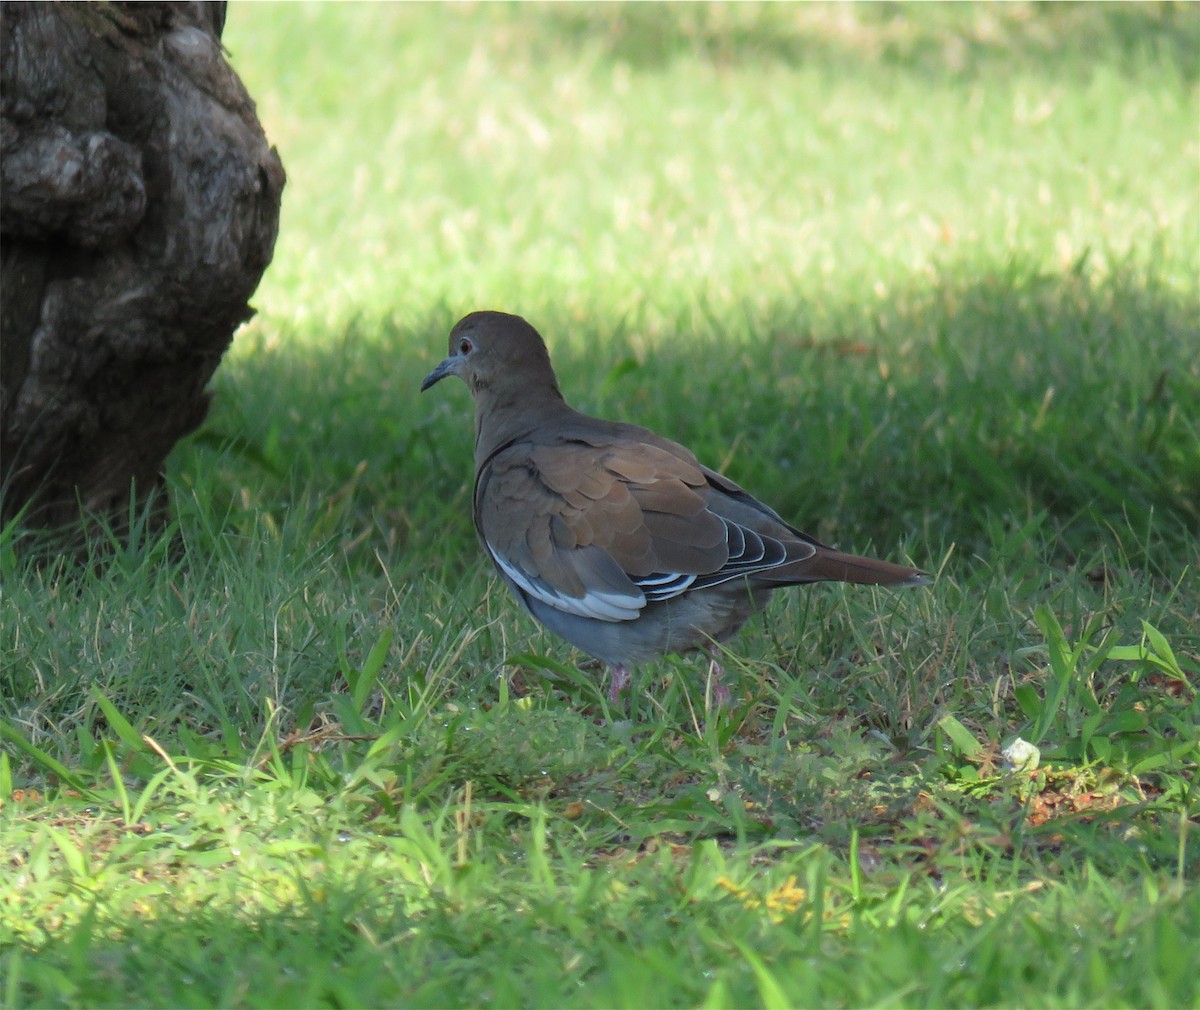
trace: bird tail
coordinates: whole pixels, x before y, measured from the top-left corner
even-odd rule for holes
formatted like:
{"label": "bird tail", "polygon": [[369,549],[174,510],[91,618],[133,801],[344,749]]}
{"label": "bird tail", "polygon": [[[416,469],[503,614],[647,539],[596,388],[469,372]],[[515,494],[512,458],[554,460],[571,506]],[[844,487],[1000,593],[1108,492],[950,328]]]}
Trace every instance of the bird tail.
{"label": "bird tail", "polygon": [[838,581],[857,584],[889,586],[898,588],[924,586],[932,583],[934,578],[920,570],[875,559],[848,554],[827,548],[818,548],[813,556],[785,565],[769,573],[772,581],[790,582]]}

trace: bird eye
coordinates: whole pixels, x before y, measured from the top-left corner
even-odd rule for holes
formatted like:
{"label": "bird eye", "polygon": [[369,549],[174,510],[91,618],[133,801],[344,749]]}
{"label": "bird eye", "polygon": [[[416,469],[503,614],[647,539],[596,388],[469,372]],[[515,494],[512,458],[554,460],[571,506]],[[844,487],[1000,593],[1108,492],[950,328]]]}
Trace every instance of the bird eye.
{"label": "bird eye", "polygon": [[473,350],[473,345],[471,341],[463,337],[460,341],[458,350],[460,354],[465,356]]}

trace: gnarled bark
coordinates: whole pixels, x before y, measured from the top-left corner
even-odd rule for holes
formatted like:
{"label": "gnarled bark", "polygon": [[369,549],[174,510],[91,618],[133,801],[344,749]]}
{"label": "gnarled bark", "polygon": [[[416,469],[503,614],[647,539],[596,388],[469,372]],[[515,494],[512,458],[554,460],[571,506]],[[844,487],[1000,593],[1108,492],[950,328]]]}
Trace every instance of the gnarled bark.
{"label": "gnarled bark", "polygon": [[208,410],[206,387],[238,325],[252,314],[248,301],[270,260],[277,232],[284,171],[257,121],[255,106],[220,50],[224,3],[20,3],[0,3],[0,234],[0,517],[5,523],[24,508],[27,525],[50,528],[72,523],[83,512],[121,518],[135,494],[140,505],[160,483],[164,458],[178,439],[199,425]]}

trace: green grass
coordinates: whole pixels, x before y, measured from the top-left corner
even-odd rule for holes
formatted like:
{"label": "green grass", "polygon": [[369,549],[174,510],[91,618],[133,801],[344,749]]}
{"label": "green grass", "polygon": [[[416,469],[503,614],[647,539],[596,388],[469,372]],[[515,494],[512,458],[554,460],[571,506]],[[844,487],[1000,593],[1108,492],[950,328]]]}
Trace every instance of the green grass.
{"label": "green grass", "polygon": [[[171,457],[175,515],[167,534],[134,531],[80,569],[45,556],[17,530],[0,530],[0,1004],[7,1006],[1199,1006],[1200,919],[1197,774],[1200,671],[1200,12],[1193,5],[233,6],[225,40],[289,172],[280,240],[250,323],[219,372],[210,422]],[[582,409],[649,425],[682,441],[817,536],[937,571],[932,589],[892,594],[833,585],[782,598],[728,646],[734,703],[713,711],[696,658],[670,658],[636,672],[634,694],[616,710],[605,701],[602,672],[528,623],[486,568],[470,528],[470,404],[459,385],[415,393],[457,317],[479,306],[522,312],[548,337],[569,400]],[[1017,736],[1041,748],[1038,769],[1007,770],[1000,752]]]}

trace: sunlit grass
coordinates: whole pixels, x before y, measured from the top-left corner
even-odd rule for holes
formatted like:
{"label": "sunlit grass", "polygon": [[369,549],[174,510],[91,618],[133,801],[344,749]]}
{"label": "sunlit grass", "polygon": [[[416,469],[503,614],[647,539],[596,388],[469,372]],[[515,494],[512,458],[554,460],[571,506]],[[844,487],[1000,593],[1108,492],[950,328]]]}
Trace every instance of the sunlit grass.
{"label": "sunlit grass", "polygon": [[[749,306],[759,317],[785,312],[870,318],[913,279],[998,272],[1008,263],[1058,273],[1076,267],[1099,279],[1128,261],[1170,260],[1165,276],[1177,291],[1191,292],[1200,246],[1196,193],[1195,64],[1182,61],[1172,44],[1191,29],[1185,11],[1159,11],[1140,22],[1142,44],[1121,56],[1123,19],[995,5],[972,13],[762,6],[676,14],[661,9],[537,6],[514,12],[485,5],[364,7],[352,17],[329,6],[289,6],[233,13],[228,41],[292,177],[275,264],[256,299],[268,315],[326,325],[353,315],[425,323],[432,310],[452,315],[485,304],[566,321],[582,315],[604,330],[626,319],[652,336],[676,333],[680,309],[702,306],[711,326],[734,326]],[[325,57],[319,68],[295,58],[319,37]],[[1085,56],[1084,40],[1109,47],[1103,60]]]}

